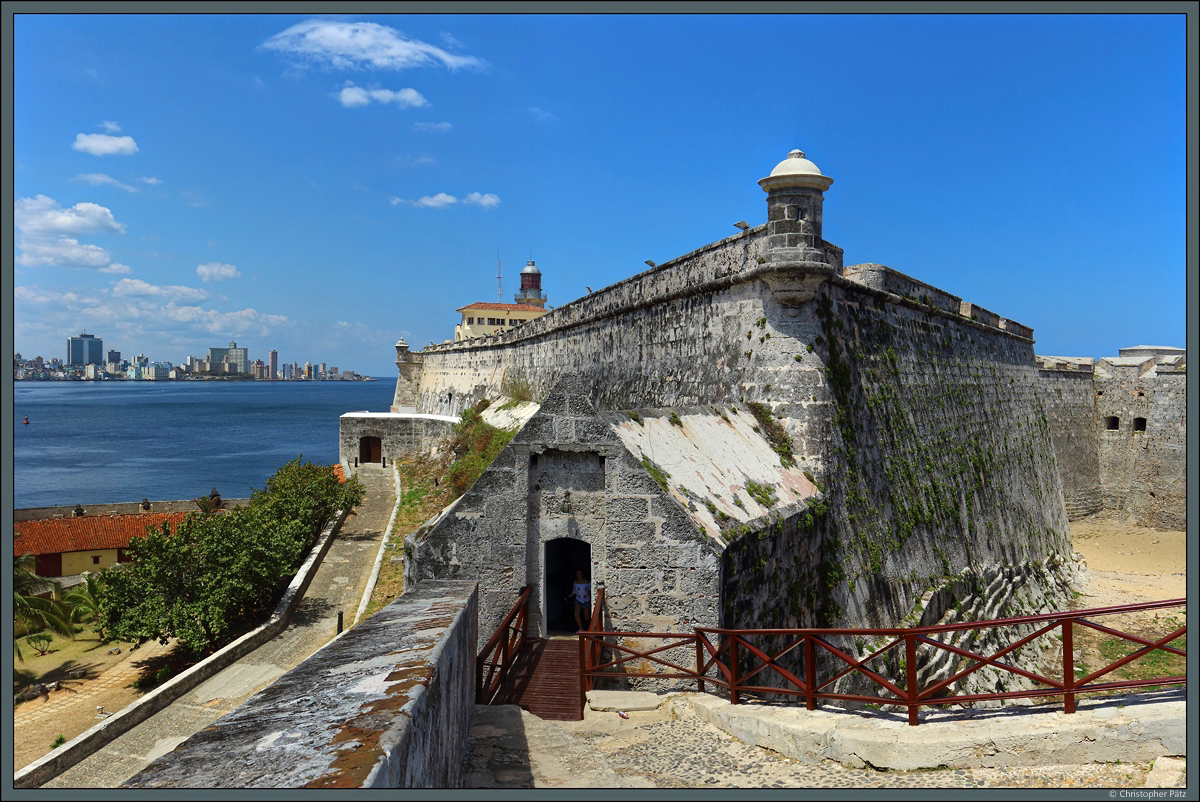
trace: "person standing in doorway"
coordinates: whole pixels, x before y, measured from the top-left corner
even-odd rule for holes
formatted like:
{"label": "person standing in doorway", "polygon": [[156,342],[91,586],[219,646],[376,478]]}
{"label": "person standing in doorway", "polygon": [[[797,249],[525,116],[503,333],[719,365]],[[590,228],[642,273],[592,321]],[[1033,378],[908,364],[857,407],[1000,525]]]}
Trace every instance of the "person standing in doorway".
{"label": "person standing in doorway", "polygon": [[577,631],[584,628],[584,620],[588,617],[590,600],[590,582],[586,579],[583,569],[577,569],[571,594],[564,598],[573,600],[574,615]]}

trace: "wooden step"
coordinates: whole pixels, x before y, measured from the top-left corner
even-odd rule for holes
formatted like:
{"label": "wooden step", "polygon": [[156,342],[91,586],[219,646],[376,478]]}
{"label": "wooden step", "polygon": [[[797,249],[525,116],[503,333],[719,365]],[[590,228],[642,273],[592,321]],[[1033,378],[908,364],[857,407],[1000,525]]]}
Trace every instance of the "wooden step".
{"label": "wooden step", "polygon": [[580,694],[578,641],[574,639],[526,640],[503,686],[497,694],[493,704],[515,704],[546,720],[574,721],[582,718]]}

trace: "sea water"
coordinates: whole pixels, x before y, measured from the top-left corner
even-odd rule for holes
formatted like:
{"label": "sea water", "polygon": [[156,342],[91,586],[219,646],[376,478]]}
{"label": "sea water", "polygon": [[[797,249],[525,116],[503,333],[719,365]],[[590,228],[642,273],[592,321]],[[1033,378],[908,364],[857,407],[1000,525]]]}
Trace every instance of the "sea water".
{"label": "sea water", "polygon": [[320,464],[337,463],[339,415],[354,411],[387,412],[392,400],[395,379],[374,381],[292,382],[214,381],[86,381],[14,382],[13,508],[137,501],[190,499],[216,490],[226,498],[248,497],[252,489],[260,488],[279,466],[298,457]]}

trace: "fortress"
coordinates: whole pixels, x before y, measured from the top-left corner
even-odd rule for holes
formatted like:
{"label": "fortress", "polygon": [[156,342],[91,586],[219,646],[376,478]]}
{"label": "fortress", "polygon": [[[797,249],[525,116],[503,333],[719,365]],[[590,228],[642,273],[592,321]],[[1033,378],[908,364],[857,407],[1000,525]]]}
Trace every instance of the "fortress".
{"label": "fortress", "polygon": [[833,182],[799,151],[793,151],[759,182],[767,196],[767,221],[557,308],[514,329],[414,351],[397,342],[398,380],[391,414],[342,416],[342,461],[388,459],[430,447],[472,404],[501,401],[512,384],[531,387],[541,404],[524,404],[507,413],[522,429],[473,488],[405,541],[406,579],[466,579],[479,582],[480,638],[486,638],[526,584],[533,587],[541,635],[566,625],[560,589],[580,566],[607,592],[607,629],[661,631],[694,625],[744,627],[887,626],[1012,615],[1065,606],[1078,569],[1069,543],[1067,519],[1103,512],[1125,515],[1145,525],[1183,528],[1185,355],[1179,349],[1145,348],[1108,360],[1034,357],[1032,329],[878,264],[843,265],[841,248],[822,239],[822,196]]}

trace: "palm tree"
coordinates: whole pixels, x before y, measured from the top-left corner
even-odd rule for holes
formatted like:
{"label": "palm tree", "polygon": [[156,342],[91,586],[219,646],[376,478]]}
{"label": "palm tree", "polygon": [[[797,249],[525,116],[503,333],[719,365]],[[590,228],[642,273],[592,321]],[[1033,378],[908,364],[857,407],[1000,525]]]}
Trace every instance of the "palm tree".
{"label": "palm tree", "polygon": [[[90,572],[82,573],[83,583],[75,586],[63,593],[63,602],[70,610],[70,621],[75,622],[98,622],[101,608],[100,597],[103,591],[103,580],[102,575]],[[102,627],[95,628],[103,642],[105,638]]]}
{"label": "palm tree", "polygon": [[[30,632],[39,629],[48,629],[57,634],[73,639],[75,632],[70,620],[70,612],[60,600],[35,595],[46,591],[60,589],[59,583],[38,576],[36,572],[36,558],[28,554],[14,559],[13,568],[13,583],[14,597],[13,608],[14,618]],[[14,636],[14,652],[20,661],[24,659]]]}

